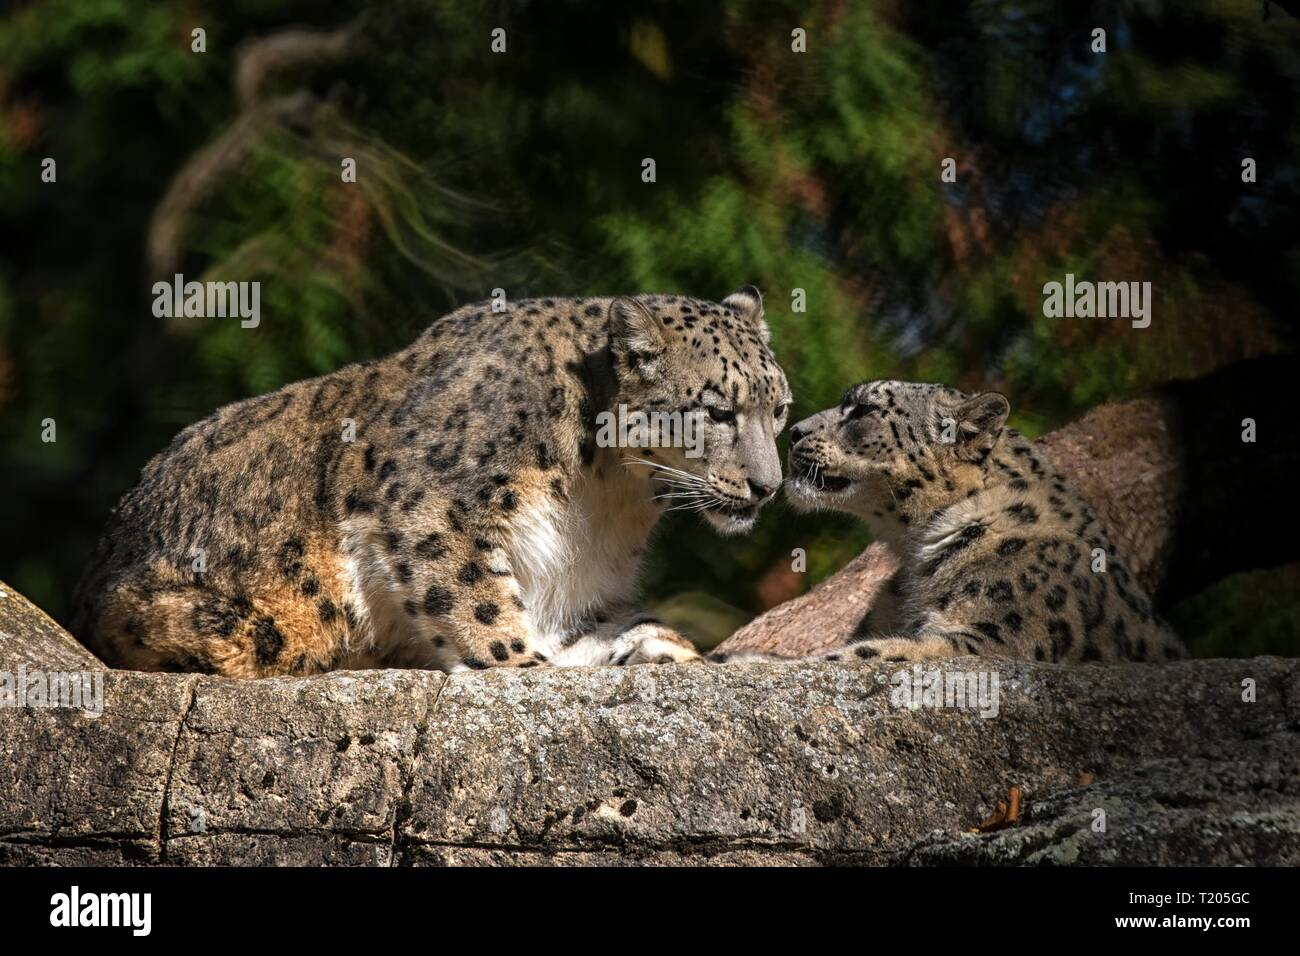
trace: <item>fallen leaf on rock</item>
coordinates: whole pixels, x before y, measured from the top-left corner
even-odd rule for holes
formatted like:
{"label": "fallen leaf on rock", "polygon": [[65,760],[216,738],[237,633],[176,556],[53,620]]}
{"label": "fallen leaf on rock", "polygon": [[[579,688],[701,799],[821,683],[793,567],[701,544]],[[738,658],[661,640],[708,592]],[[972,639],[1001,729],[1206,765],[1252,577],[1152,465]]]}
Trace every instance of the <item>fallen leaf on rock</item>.
{"label": "fallen leaf on rock", "polygon": [[1008,793],[1008,801],[997,801],[996,807],[992,815],[967,832],[982,833],[997,831],[1007,827],[1017,822],[1020,816],[1022,792],[1019,787],[1010,787]]}

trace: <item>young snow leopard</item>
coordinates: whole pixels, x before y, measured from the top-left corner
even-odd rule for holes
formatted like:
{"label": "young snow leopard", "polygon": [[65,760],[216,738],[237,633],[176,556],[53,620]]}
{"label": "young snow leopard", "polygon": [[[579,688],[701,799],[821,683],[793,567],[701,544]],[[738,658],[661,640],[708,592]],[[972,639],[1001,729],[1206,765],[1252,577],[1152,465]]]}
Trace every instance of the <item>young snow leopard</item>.
{"label": "young snow leopard", "polygon": [[[688,640],[631,607],[638,565],[650,532],[669,500],[683,498],[724,534],[747,531],[783,478],[775,442],[789,406],[789,385],[769,349],[759,293],[747,286],[719,304],[678,296],[523,300],[496,312],[488,303],[467,306],[435,322],[413,345],[398,353],[231,405],[182,431],[144,470],[140,484],[116,508],[79,596],[79,635],[108,662],[118,666],[254,677],[372,666],[438,667],[448,670],[700,659]],[[598,440],[597,415],[619,409],[684,414],[699,422],[702,458],[681,447],[616,448]]]}
{"label": "young snow leopard", "polygon": [[915,660],[971,654],[1062,661],[1156,660],[1186,656],[1181,643],[1153,611],[1150,600],[1116,554],[1092,509],[1068,487],[1039,449],[1006,425],[1009,402],[996,392],[971,396],[941,385],[874,380],[850,388],[839,405],[800,421],[791,431],[789,495],[798,507],[842,510],[860,517],[901,556],[902,568],[843,653],[894,660]]}

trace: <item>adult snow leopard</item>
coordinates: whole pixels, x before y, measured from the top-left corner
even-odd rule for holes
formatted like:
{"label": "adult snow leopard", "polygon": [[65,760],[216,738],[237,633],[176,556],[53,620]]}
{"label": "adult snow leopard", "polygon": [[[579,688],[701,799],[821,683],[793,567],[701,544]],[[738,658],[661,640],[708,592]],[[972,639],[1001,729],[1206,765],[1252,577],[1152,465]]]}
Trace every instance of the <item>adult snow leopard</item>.
{"label": "adult snow leopard", "polygon": [[[448,670],[700,659],[688,640],[633,607],[638,566],[652,528],[669,503],[690,505],[723,533],[746,532],[783,479],[774,439],[784,425],[791,392],[769,348],[760,294],[749,285],[718,303],[670,295],[605,298],[550,298],[469,305],[439,319],[404,351],[230,405],[184,430],[151,462],[115,511],[80,592],[78,634],[113,666],[255,677],[371,666],[435,667]],[[704,453],[692,458],[683,447],[615,447],[599,440],[598,416],[619,411],[695,415]]]}

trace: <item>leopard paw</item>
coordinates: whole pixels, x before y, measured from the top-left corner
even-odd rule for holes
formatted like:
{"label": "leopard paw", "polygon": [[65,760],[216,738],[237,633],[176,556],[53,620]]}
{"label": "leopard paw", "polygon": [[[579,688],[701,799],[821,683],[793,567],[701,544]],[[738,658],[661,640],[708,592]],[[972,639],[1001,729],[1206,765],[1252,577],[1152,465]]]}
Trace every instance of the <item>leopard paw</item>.
{"label": "leopard paw", "polygon": [[669,627],[658,622],[644,622],[633,627],[617,637],[611,649],[611,663],[617,666],[623,666],[641,663],[689,663],[700,662],[705,660],[690,640]]}

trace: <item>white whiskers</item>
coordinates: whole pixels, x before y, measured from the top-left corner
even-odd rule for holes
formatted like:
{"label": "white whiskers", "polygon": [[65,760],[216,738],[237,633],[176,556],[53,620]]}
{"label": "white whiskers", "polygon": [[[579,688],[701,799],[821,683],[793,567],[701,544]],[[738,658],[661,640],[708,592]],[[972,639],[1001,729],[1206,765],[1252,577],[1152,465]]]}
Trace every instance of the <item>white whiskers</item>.
{"label": "white whiskers", "polygon": [[652,499],[673,502],[664,512],[722,510],[722,503],[704,478],[664,464],[633,456],[624,456],[623,463],[627,465],[639,464],[648,466],[653,470],[650,477],[666,486],[667,490]]}

